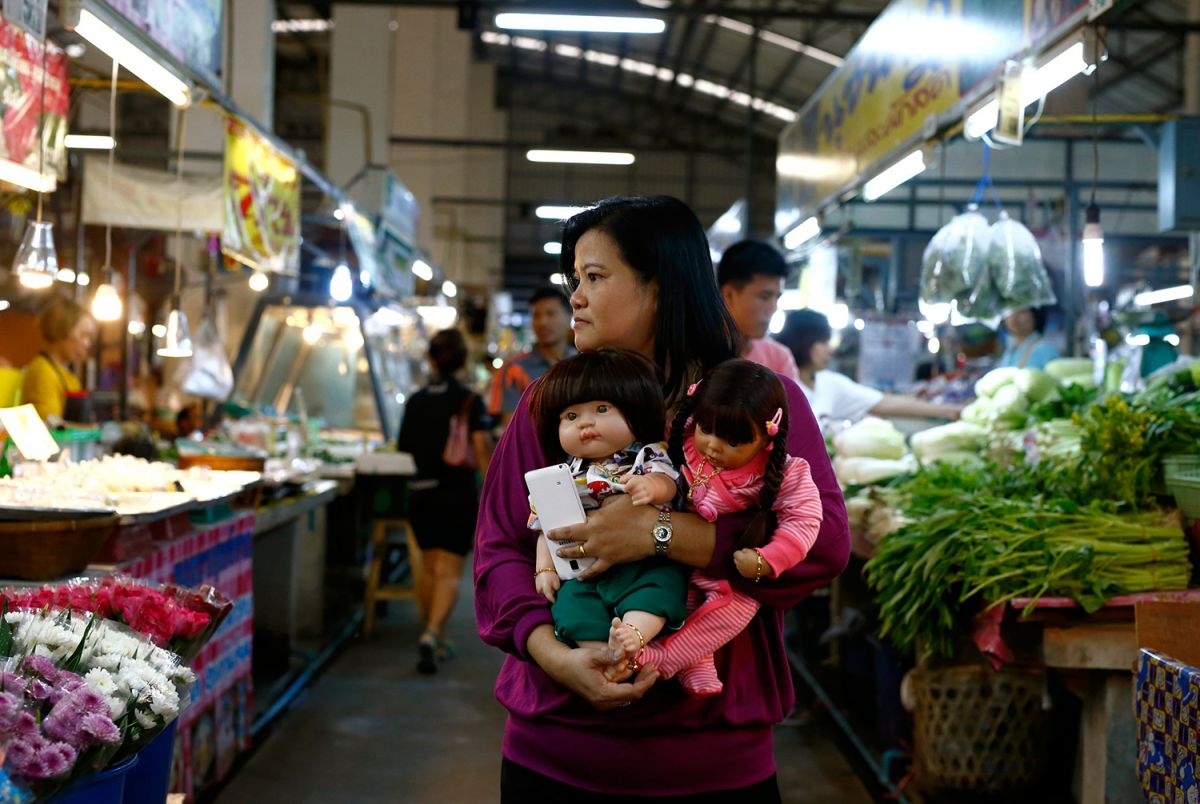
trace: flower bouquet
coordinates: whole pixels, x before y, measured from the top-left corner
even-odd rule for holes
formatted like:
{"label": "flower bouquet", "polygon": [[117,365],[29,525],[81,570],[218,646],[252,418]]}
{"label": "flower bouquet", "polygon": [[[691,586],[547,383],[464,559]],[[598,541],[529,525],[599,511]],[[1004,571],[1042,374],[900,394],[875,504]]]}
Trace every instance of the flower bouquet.
{"label": "flower bouquet", "polygon": [[122,733],[114,718],[109,702],[77,673],[38,655],[8,658],[0,672],[0,740],[3,769],[0,773],[0,801],[17,803],[48,796],[71,782],[101,771],[114,756],[122,742]]}
{"label": "flower bouquet", "polygon": [[1,591],[10,611],[22,609],[37,610],[44,608],[69,609],[77,613],[88,613],[120,623],[176,654],[185,662],[192,660],[210,639],[232,609],[232,601],[208,585],[192,590],[170,585],[158,586],[119,575],[96,579],[79,579],[65,584]]}
{"label": "flower bouquet", "polygon": [[0,625],[0,655],[47,657],[56,665],[79,671],[93,690],[104,696],[122,732],[121,757],[134,753],[170,723],[188,703],[195,676],[176,654],[154,645],[123,626],[95,615],[73,616],[69,608],[58,612],[45,610],[6,612]]}

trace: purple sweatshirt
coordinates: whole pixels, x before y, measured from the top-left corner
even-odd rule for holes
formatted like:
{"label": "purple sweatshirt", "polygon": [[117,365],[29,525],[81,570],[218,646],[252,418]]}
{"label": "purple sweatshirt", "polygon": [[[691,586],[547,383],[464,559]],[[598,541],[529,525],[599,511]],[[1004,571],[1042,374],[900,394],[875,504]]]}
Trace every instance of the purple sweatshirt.
{"label": "purple sweatshirt", "polygon": [[751,518],[746,512],[721,516],[716,523],[716,543],[711,564],[703,571],[711,577],[728,579],[735,588],[764,604],[748,628],[715,654],[716,669],[725,686],[722,694],[709,698],[688,697],[674,681],[657,682],[642,699],[627,707],[601,713],[545,674],[525,649],[533,628],[553,622],[549,603],[536,591],[533,578],[537,534],[527,528],[528,500],[523,473],[546,465],[528,409],[528,388],[490,463],[480,505],[474,564],[476,618],[482,640],[508,653],[495,687],[496,697],[509,712],[502,753],[509,760],[557,780],[595,792],[617,795],[667,796],[743,787],[762,781],[775,772],[771,725],[783,720],[795,701],[783,638],[783,613],[842,572],[850,555],[845,506],[819,429],[799,385],[781,375],[789,400],[790,423],[787,451],[808,461],[824,507],[821,531],[807,558],[779,578],[757,584],[736,574],[731,558],[736,540]]}

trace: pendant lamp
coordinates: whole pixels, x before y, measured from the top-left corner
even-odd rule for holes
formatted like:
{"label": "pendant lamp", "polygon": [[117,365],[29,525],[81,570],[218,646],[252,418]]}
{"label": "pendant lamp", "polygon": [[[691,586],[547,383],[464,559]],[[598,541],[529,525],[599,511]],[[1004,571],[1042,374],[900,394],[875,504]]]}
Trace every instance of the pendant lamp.
{"label": "pendant lamp", "polygon": [[168,315],[165,344],[156,351],[160,357],[183,358],[192,356],[192,344],[186,316],[181,308],[182,236],[183,176],[186,109],[179,109],[177,132],[177,173],[176,184],[178,193],[177,216],[177,227],[175,235],[175,286],[172,307]]}
{"label": "pendant lamp", "polygon": [[[58,271],[58,262],[54,243],[52,223],[42,220],[44,192],[39,189],[37,199],[37,217],[27,227],[13,262],[12,270],[22,285],[31,289],[45,289],[54,284]],[[48,48],[46,40],[43,36],[42,45],[41,101],[38,129],[38,176],[43,175],[45,149],[44,130],[46,95],[46,79]]]}
{"label": "pendant lamp", "polygon": [[[111,263],[112,247],[112,226],[110,220],[105,227],[105,257],[102,271],[103,281],[94,293],[91,306],[92,314],[97,321],[111,322],[119,320],[123,314],[123,301],[114,281],[116,273]],[[109,135],[115,142],[116,128],[115,122],[117,83],[119,72],[119,63],[114,60],[112,64],[110,96],[109,102],[110,122]],[[112,196],[112,182],[115,148],[109,150],[107,155],[108,169],[108,197]]]}

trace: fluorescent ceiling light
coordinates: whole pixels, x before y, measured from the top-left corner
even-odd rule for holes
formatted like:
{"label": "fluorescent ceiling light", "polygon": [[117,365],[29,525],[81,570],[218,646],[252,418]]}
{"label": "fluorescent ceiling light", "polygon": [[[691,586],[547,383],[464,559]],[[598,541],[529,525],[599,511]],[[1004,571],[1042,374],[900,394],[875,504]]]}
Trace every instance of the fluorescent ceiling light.
{"label": "fluorescent ceiling light", "polygon": [[670,0],[637,0],[639,4],[659,9],[665,9],[671,6]]}
{"label": "fluorescent ceiling light", "polygon": [[423,260],[417,259],[412,266],[413,273],[419,278],[427,282],[432,280],[433,276],[433,271],[431,266]]}
{"label": "fluorescent ceiling light", "polygon": [[341,262],[334,270],[330,283],[330,296],[336,302],[342,303],[347,301],[353,296],[353,279],[349,266]]}
{"label": "fluorescent ceiling light", "polygon": [[550,283],[556,285],[560,286],[565,285],[565,279],[563,273],[552,273],[549,278]]}
{"label": "fluorescent ceiling light", "polygon": [[555,241],[545,242],[543,248],[544,252],[549,255],[560,255],[562,250],[562,243]]}
{"label": "fluorescent ceiling light", "polygon": [[458,315],[456,307],[446,306],[421,305],[417,307],[417,312],[426,325],[436,330],[446,329],[454,326]]}
{"label": "fluorescent ceiling light", "polygon": [[563,220],[568,219],[590,207],[577,206],[543,205],[536,208],[535,214],[539,219],[552,220]]}
{"label": "fluorescent ceiling light", "polygon": [[[1075,76],[1084,73],[1090,73],[1095,67],[1085,56],[1085,43],[1079,39],[1038,67],[1025,68],[1021,80],[1021,98],[1023,105],[1027,106],[1039,100]],[[999,101],[993,97],[985,104],[969,114],[964,124],[964,134],[969,138],[978,139],[997,125],[999,113]]]}
{"label": "fluorescent ceiling light", "polygon": [[25,166],[0,158],[0,180],[24,187],[37,192],[44,193],[53,192],[58,184],[55,174],[41,174],[36,171]]}
{"label": "fluorescent ceiling light", "polygon": [[708,81],[699,81],[691,75],[635,59],[592,49],[585,50],[577,46],[564,43],[555,43],[552,49],[546,41],[532,37],[516,36],[494,31],[482,31],[479,36],[482,43],[541,52],[549,51],[558,56],[614,68],[685,88],[695,87],[696,91],[722,98],[728,98],[731,102],[744,106],[748,106],[787,123],[793,122],[798,118],[795,111],[759,97],[753,97],[743,92],[737,92],[723,85]]}
{"label": "fluorescent ceiling light", "polygon": [[[843,58],[824,50],[806,44],[794,39],[769,31],[758,29],[757,35],[760,40],[823,62],[835,68],[841,67],[844,63]],[[706,23],[716,25],[727,30],[747,36],[753,36],[756,29],[750,24],[724,16],[714,15],[709,15],[704,18]]]}
{"label": "fluorescent ceiling light", "polygon": [[923,172],[926,168],[924,152],[916,149],[866,182],[863,187],[863,199],[869,202],[877,199]]}
{"label": "fluorescent ceiling light", "polygon": [[835,330],[843,330],[850,324],[849,307],[844,303],[834,303],[828,310],[826,314],[830,327]]}
{"label": "fluorescent ceiling light", "polygon": [[11,306],[9,301],[5,300],[0,300],[0,311],[7,310]]}
{"label": "fluorescent ceiling light", "polygon": [[68,56],[73,59],[78,59],[85,55],[87,50],[86,46],[81,43],[72,43],[65,46],[65,51]]}
{"label": "fluorescent ceiling light", "polygon": [[452,281],[447,279],[443,282],[442,289],[443,294],[449,298],[454,298],[457,294],[457,287]]}
{"label": "fluorescent ceiling light", "polygon": [[1163,289],[1148,291],[1135,295],[1134,303],[1139,306],[1147,306],[1190,298],[1194,295],[1194,288],[1190,285],[1181,285]]}
{"label": "fluorescent ceiling light", "polygon": [[86,7],[81,12],[75,31],[141,79],[178,107],[187,107],[190,103],[190,85],[101,20]]}
{"label": "fluorescent ceiling light", "polygon": [[65,146],[69,149],[92,150],[111,150],[115,148],[116,142],[113,137],[106,135],[68,134],[65,138]]}
{"label": "fluorescent ceiling light", "polygon": [[1103,285],[1105,280],[1104,233],[1099,221],[1100,213],[1099,209],[1094,203],[1087,208],[1085,217],[1086,221],[1082,234],[1083,270],[1084,281],[1087,287],[1095,288]]}
{"label": "fluorescent ceiling light", "polygon": [[272,33],[310,33],[327,32],[334,28],[334,20],[326,19],[283,19],[272,21],[271,26]]}
{"label": "fluorescent ceiling light", "polygon": [[786,234],[783,239],[783,243],[786,248],[790,250],[794,249],[818,236],[821,231],[821,226],[817,218],[814,216],[806,219]]}
{"label": "fluorescent ceiling light", "polygon": [[566,31],[596,33],[661,34],[667,26],[663,20],[650,17],[554,14],[532,13],[501,13],[496,15],[495,23],[498,28],[512,30]]}
{"label": "fluorescent ceiling light", "polygon": [[635,160],[634,154],[627,152],[582,151],[546,149],[530,149],[526,155],[530,162],[605,165],[618,165],[623,166],[633,164]]}

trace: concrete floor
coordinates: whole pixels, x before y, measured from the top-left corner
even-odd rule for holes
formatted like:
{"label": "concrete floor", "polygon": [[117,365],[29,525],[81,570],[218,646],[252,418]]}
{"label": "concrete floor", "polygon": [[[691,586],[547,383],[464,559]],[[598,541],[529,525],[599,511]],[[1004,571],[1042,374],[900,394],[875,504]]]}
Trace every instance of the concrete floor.
{"label": "concrete floor", "polygon": [[[391,802],[481,804],[498,801],[500,749],[504,712],[492,695],[492,686],[503,656],[476,639],[470,601],[463,601],[453,617],[453,628],[460,655],[433,676],[421,676],[415,672],[415,643],[419,631],[413,603],[393,603],[371,641],[356,643],[343,653],[279,722],[253,756],[216,800],[220,804],[286,802],[290,804]],[[786,804],[860,804],[872,800],[821,724],[800,727],[778,727],[776,738],[781,787]],[[463,588],[469,593],[469,576]]]}

